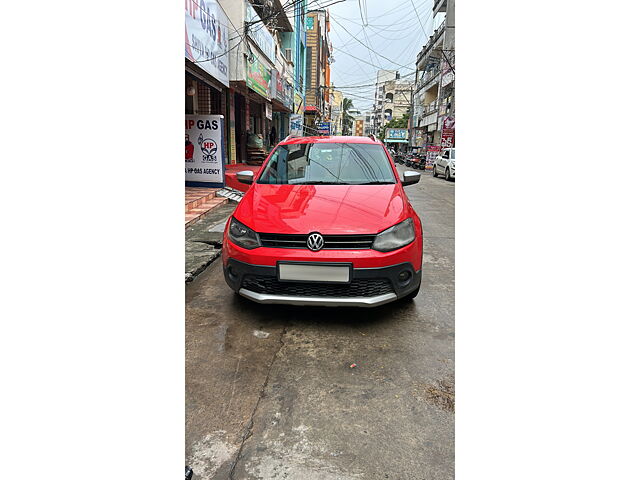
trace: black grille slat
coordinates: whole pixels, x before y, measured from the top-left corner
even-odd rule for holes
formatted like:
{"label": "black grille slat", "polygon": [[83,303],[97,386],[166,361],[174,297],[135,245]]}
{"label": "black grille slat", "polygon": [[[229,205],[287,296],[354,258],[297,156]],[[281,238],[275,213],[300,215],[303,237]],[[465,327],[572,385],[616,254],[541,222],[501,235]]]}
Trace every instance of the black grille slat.
{"label": "black grille slat", "polygon": [[353,279],[350,284],[336,284],[316,283],[294,282],[280,282],[275,277],[248,275],[243,278],[242,288],[258,293],[285,296],[354,298],[355,297],[371,297],[394,292],[392,285],[388,279]]}
{"label": "black grille slat", "polygon": [[[323,235],[324,243],[323,249],[370,249],[376,235]],[[307,249],[307,235],[289,234],[260,233],[259,235],[263,246],[271,248],[286,248]]]}

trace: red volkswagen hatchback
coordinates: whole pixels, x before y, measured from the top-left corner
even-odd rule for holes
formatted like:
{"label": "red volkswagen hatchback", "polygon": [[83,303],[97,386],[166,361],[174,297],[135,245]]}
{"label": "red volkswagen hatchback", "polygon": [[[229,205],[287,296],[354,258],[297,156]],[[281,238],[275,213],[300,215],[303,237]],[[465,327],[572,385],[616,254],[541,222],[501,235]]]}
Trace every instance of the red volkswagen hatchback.
{"label": "red volkswagen hatchback", "polygon": [[415,298],[421,286],[423,244],[421,221],[409,202],[402,186],[419,182],[420,172],[406,171],[401,179],[390,156],[381,142],[369,137],[289,137],[274,149],[254,179],[252,171],[237,172],[238,181],[252,185],[226,224],[222,256],[226,282],[237,293],[258,303],[335,306],[377,306],[405,297]]}

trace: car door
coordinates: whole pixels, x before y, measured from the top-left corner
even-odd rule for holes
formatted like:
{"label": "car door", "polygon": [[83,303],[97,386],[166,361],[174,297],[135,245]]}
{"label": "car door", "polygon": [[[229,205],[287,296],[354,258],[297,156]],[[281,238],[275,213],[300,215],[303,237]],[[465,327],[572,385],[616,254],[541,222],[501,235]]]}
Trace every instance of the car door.
{"label": "car door", "polygon": [[449,155],[449,149],[445,149],[440,157],[439,156],[438,163],[438,167],[437,172],[442,172],[443,174],[448,163]]}

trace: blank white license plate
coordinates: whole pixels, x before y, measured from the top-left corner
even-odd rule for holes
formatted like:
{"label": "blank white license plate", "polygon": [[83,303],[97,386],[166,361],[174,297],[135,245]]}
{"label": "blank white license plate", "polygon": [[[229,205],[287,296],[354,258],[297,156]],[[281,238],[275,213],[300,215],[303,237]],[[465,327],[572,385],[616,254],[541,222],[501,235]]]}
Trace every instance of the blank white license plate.
{"label": "blank white license plate", "polygon": [[279,279],[285,281],[299,281],[322,282],[349,283],[350,279],[350,267],[347,265],[342,266],[334,265],[318,265],[296,264],[279,264]]}

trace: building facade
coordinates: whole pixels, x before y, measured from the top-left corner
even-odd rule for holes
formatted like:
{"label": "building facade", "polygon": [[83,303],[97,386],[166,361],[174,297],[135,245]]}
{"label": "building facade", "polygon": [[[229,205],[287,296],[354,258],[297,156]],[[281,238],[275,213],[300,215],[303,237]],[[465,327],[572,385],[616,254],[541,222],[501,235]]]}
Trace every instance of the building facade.
{"label": "building facade", "polygon": [[330,65],[332,48],[329,38],[330,24],[328,11],[322,10],[312,10],[307,13],[305,21],[306,37],[306,87],[305,110],[305,133],[314,134],[318,133],[318,123],[330,122],[331,117],[330,86]]}
{"label": "building facade", "polygon": [[[423,152],[429,147],[441,147],[443,143],[443,128],[446,120],[447,126],[455,122],[455,24],[455,0],[437,0],[434,5],[433,12],[435,31],[417,56],[415,81],[410,129],[410,142],[418,151]],[[451,131],[448,127],[444,135],[444,142],[448,147],[454,140]],[[441,23],[435,23],[439,18]]]}
{"label": "building facade", "polygon": [[344,96],[342,92],[331,88],[330,93],[331,119],[330,117],[331,125],[331,135],[342,135],[343,120],[342,103],[344,99]]}
{"label": "building facade", "polygon": [[385,121],[385,99],[384,86],[385,82],[395,80],[397,76],[397,72],[393,70],[378,70],[376,76],[373,111],[373,133],[378,137],[380,128],[382,127]]}
{"label": "building facade", "polygon": [[[185,5],[185,114],[190,115],[222,115],[224,128],[222,153],[227,164],[247,161],[248,144],[259,138],[265,150],[288,135],[296,113],[301,121],[304,114],[306,47],[305,18],[308,0],[298,0],[292,8],[283,8],[282,0],[186,0]],[[192,139],[187,139],[187,151],[193,145]]]}

